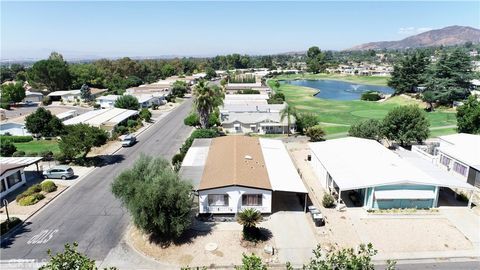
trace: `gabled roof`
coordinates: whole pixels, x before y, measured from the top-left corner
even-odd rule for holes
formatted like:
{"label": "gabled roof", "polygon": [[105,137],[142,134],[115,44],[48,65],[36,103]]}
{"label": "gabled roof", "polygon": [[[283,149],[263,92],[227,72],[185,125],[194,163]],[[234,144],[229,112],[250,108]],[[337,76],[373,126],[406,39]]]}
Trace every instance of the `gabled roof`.
{"label": "gabled roof", "polygon": [[312,143],[308,144],[314,155],[326,169],[340,189],[345,190],[357,189],[385,185],[408,184],[442,186],[472,189],[473,187],[466,183],[449,179],[436,179],[406,161],[376,141],[360,138],[349,137],[344,138]]}
{"label": "gabled roof", "polygon": [[242,136],[224,136],[212,140],[201,181],[199,186],[199,190],[211,189],[228,186],[243,186],[269,190],[271,187],[268,176],[258,138]]}

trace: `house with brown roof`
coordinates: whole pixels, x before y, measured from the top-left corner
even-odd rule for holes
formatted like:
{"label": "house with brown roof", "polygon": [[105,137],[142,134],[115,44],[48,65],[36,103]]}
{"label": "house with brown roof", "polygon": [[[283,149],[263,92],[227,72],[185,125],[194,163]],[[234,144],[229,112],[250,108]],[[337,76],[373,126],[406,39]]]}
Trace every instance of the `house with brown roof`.
{"label": "house with brown roof", "polygon": [[294,166],[282,142],[277,140],[243,136],[225,136],[212,139],[196,139],[187,153],[180,169],[180,173],[183,178],[191,181],[198,195],[199,213],[234,214],[246,208],[253,208],[263,213],[272,213],[272,202],[283,193],[294,194],[293,199],[298,201],[298,194],[305,195],[302,197],[306,200],[307,191]]}

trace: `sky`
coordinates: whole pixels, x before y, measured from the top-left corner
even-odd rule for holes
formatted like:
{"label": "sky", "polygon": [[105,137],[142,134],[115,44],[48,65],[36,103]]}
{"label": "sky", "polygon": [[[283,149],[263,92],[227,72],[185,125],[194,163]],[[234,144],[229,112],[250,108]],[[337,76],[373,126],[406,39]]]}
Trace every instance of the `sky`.
{"label": "sky", "polygon": [[318,46],[322,49],[341,50],[366,42],[390,40],[398,40],[421,32],[453,25],[471,26],[480,29],[480,1],[457,2],[393,2],[373,1],[301,2],[273,1],[253,2],[213,1],[209,2],[193,1],[188,2],[90,1],[77,2],[69,1],[41,2],[8,1],[0,0],[1,18],[1,59],[33,59],[46,58],[51,51],[61,52],[67,59],[97,57],[202,56],[209,56],[232,53],[251,54],[271,54],[305,50],[312,46]]}

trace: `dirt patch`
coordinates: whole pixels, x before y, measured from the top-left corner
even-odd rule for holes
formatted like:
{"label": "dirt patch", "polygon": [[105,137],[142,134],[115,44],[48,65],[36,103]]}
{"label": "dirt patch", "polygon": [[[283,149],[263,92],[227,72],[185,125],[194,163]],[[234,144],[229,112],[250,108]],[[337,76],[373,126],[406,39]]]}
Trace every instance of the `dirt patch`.
{"label": "dirt patch", "polygon": [[[241,264],[242,254],[249,254],[254,253],[266,260],[271,260],[272,256],[263,252],[263,248],[267,245],[272,245],[272,239],[255,245],[249,245],[245,247],[241,245],[241,238],[242,234],[241,230],[224,230],[214,227],[208,233],[191,231],[195,236],[191,237],[191,241],[185,241],[180,244],[172,244],[167,247],[163,247],[148,240],[141,231],[132,226],[128,229],[127,240],[137,251],[164,263],[181,266],[201,267],[202,266],[229,266]],[[213,251],[206,251],[205,246],[209,243],[215,243],[219,247]]]}
{"label": "dirt patch", "polygon": [[407,252],[467,250],[473,247],[470,241],[454,226],[446,219],[439,218],[425,219],[427,218],[411,219],[390,219],[387,218],[383,219],[367,219],[361,220],[359,230],[375,248],[382,252]]}

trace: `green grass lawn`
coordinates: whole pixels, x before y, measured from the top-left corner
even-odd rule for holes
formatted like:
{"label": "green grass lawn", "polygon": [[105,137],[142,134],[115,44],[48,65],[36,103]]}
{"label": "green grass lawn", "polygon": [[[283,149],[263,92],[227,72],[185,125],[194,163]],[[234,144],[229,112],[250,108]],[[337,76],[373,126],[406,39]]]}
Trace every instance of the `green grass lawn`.
{"label": "green grass lawn", "polygon": [[28,154],[34,152],[39,153],[45,151],[52,151],[53,153],[57,153],[61,150],[59,150],[58,142],[55,140],[35,140],[25,143],[14,143],[17,149],[17,151],[23,151]]}
{"label": "green grass lawn", "polygon": [[432,129],[430,132],[430,138],[432,138],[440,136],[453,134],[457,133],[457,132],[456,128],[448,127],[446,128],[436,129]]}
{"label": "green grass lawn", "polygon": [[370,76],[355,76],[351,75],[331,74],[289,74],[287,75],[280,75],[274,78],[280,80],[319,80],[323,79],[344,81],[362,84],[378,85],[387,86],[387,81],[390,77]]}
{"label": "green grass lawn", "polygon": [[[396,96],[384,102],[374,102],[357,100],[349,101],[329,100],[316,98],[313,95],[317,93],[317,89],[286,84],[282,84],[277,91],[284,94],[289,105],[293,106],[300,112],[308,112],[316,114],[319,120],[324,127],[327,135],[341,134],[347,132],[349,128],[348,126],[356,122],[367,119],[381,119],[392,109],[397,106],[412,104],[422,105],[421,101],[406,97],[400,96]],[[428,113],[427,116],[430,121],[431,127],[439,127],[456,125],[456,116],[453,110],[437,109],[436,111]],[[273,90],[273,80],[267,81]],[[372,77],[358,77],[365,80]]]}

